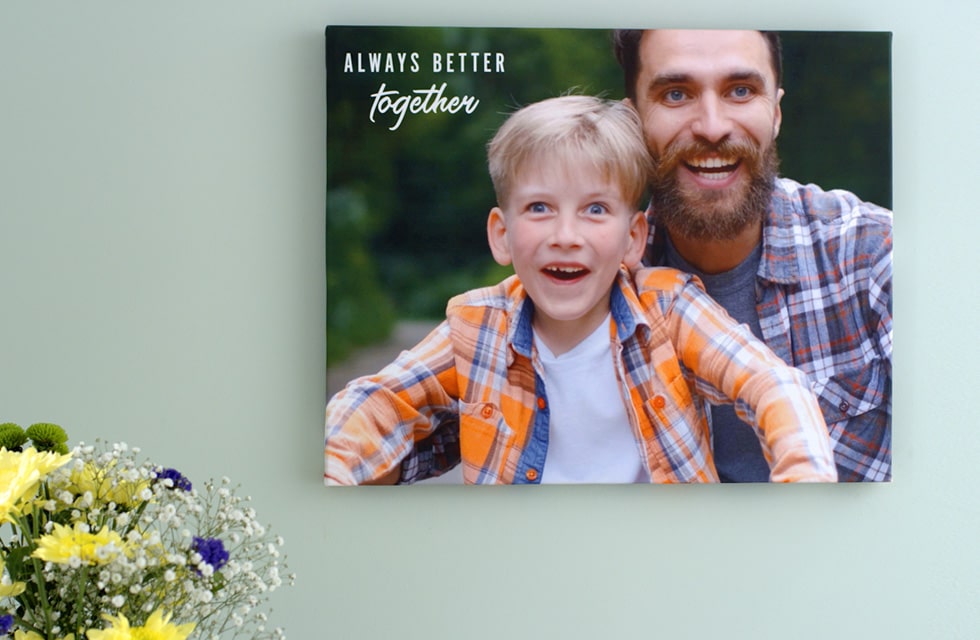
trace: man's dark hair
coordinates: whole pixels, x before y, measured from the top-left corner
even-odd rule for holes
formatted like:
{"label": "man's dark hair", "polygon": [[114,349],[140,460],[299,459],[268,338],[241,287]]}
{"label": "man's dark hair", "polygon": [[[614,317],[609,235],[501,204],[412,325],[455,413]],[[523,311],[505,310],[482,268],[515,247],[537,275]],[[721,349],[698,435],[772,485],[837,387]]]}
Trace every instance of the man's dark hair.
{"label": "man's dark hair", "polygon": [[[616,58],[624,72],[624,87],[626,96],[635,102],[636,98],[636,83],[640,70],[639,47],[644,30],[614,30],[612,34],[613,46]],[[769,51],[777,88],[781,87],[782,81],[782,49],[779,33],[774,31],[760,31],[766,41]]]}

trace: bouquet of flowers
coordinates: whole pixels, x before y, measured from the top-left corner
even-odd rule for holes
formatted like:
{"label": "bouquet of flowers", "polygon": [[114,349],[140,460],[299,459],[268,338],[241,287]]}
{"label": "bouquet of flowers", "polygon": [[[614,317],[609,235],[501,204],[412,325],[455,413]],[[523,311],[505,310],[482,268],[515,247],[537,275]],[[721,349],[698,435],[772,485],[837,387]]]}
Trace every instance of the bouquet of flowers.
{"label": "bouquet of flowers", "polygon": [[178,471],[138,460],[139,450],[120,443],[80,444],[69,452],[66,433],[57,425],[38,423],[25,430],[10,422],[0,425],[0,637],[21,640],[164,640],[235,638],[285,638],[282,628],[267,628],[267,613],[263,610],[270,592],[295,578],[284,574],[283,540],[258,522],[247,497],[239,497],[227,478],[196,487]]}

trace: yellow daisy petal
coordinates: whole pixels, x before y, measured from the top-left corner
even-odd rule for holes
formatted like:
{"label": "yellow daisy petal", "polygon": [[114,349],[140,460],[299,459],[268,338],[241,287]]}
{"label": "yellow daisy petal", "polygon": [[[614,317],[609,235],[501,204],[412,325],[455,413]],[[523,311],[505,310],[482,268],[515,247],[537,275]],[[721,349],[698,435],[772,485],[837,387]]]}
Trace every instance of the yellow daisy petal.
{"label": "yellow daisy petal", "polygon": [[52,471],[67,463],[72,458],[70,454],[61,455],[49,452],[39,452],[32,447],[22,452],[9,451],[5,448],[0,448],[0,524],[8,521],[12,515],[19,515],[24,504],[33,498],[41,481]]}
{"label": "yellow daisy petal", "polygon": [[63,564],[77,563],[92,565],[99,565],[108,563],[121,553],[128,553],[128,546],[117,532],[105,528],[95,533],[86,532],[79,522],[72,528],[55,523],[51,533],[41,537],[32,556],[48,562]]}

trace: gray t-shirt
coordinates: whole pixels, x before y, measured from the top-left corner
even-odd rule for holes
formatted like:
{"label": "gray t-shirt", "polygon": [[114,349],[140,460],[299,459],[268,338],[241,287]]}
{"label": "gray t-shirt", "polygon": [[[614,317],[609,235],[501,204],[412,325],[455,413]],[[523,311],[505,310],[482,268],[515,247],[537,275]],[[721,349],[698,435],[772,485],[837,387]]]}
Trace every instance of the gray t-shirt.
{"label": "gray t-shirt", "polygon": [[[768,482],[770,469],[763,455],[757,436],[750,426],[740,420],[731,404],[711,407],[713,452],[718,473],[722,482]],[[762,336],[756,304],[756,278],[762,251],[761,242],[746,259],[733,269],[724,273],[709,275],[697,270],[679,255],[668,236],[665,249],[665,265],[699,276],[708,294],[723,307],[739,323],[748,325],[754,335],[761,340]]]}

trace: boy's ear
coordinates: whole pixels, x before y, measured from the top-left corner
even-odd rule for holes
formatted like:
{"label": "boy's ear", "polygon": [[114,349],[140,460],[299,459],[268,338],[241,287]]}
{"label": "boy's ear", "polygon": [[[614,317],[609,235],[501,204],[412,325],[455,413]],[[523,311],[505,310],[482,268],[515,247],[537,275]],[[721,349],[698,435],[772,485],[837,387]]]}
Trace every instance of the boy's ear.
{"label": "boy's ear", "polygon": [[633,268],[641,262],[647,245],[648,223],[645,211],[637,211],[631,218],[629,230],[629,241],[626,252],[623,259],[623,263],[629,268]]}
{"label": "boy's ear", "polygon": [[493,256],[496,262],[505,267],[511,263],[511,256],[506,236],[506,221],[503,211],[498,207],[493,207],[488,215],[487,228],[488,242]]}

